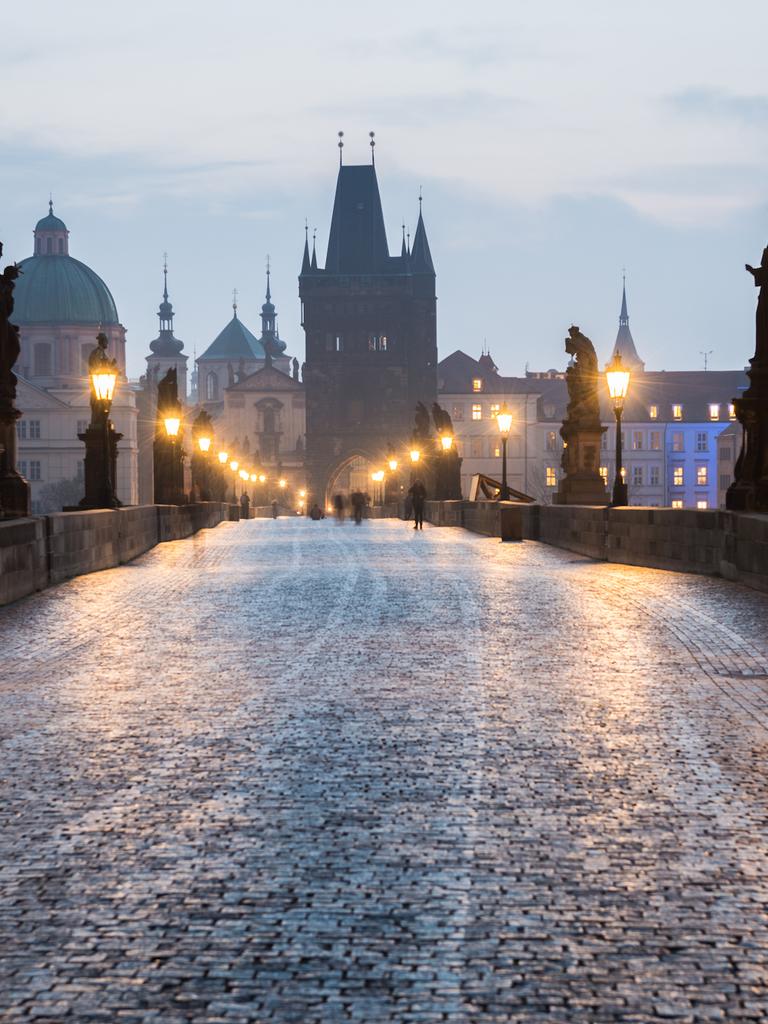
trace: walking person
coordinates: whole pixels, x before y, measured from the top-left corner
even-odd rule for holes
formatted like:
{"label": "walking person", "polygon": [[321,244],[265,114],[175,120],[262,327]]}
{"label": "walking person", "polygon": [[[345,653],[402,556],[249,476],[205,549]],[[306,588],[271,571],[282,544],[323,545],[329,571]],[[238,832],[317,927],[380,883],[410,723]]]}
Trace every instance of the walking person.
{"label": "walking person", "polygon": [[344,497],[341,493],[337,493],[333,498],[333,502],[337,524],[343,523],[345,514],[345,502]]}
{"label": "walking person", "polygon": [[426,489],[424,483],[418,478],[412,485],[408,491],[412,504],[414,520],[414,529],[419,530],[423,530],[423,523],[424,507],[427,495]]}
{"label": "walking person", "polygon": [[364,510],[366,503],[366,496],[360,491],[352,492],[351,499],[350,499],[353,507],[355,524],[359,526],[362,522]]}

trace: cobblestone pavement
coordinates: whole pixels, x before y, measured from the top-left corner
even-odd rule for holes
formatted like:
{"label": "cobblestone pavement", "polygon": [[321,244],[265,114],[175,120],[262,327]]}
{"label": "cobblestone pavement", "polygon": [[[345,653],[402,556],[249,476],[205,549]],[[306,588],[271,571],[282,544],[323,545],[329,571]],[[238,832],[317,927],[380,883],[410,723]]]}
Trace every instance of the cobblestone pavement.
{"label": "cobblestone pavement", "polygon": [[366,1023],[768,1021],[768,597],[720,581],[592,562],[533,543],[506,545],[451,529],[414,531],[390,520],[353,526],[283,520],[229,524],[156,549],[129,566],[75,580],[0,611],[0,959],[0,1021]]}

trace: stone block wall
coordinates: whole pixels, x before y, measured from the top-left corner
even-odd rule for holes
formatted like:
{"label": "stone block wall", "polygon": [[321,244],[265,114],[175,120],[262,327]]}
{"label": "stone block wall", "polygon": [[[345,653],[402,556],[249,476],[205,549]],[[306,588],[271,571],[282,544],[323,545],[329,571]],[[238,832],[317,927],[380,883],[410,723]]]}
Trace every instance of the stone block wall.
{"label": "stone block wall", "polygon": [[121,509],[66,512],[46,516],[0,522],[0,606],[74,576],[120,565],[133,559],[162,541],[181,539],[201,529],[211,527],[230,518],[230,506],[224,503],[207,502],[184,506],[138,506]]}

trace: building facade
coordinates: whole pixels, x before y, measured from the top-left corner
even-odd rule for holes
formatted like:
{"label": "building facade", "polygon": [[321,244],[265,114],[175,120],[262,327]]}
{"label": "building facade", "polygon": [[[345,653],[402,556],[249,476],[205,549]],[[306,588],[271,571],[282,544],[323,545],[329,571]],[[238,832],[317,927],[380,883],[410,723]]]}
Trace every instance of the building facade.
{"label": "building facade", "polygon": [[404,451],[413,428],[415,407],[419,400],[429,406],[436,398],[437,366],[435,273],[423,218],[420,212],[411,250],[403,239],[400,256],[390,256],[374,164],[363,166],[340,166],[338,176],[325,267],[319,268],[314,250],[311,257],[306,238],[299,284],[302,323],[306,340],[305,386],[306,390],[308,488],[313,499],[323,504],[339,479],[348,477],[350,466],[381,464],[390,445]]}
{"label": "building facade", "polygon": [[15,371],[18,377],[17,404],[23,415],[17,423],[19,470],[30,482],[33,513],[60,511],[64,504],[76,503],[83,496],[84,446],[78,436],[90,420],[90,392],[87,374],[88,357],[96,346],[96,336],[101,329],[109,339],[108,354],[117,361],[119,376],[112,408],[112,420],[123,437],[118,446],[117,493],[124,505],[138,502],[137,410],[134,391],[125,374],[125,328],[121,325],[113,298],[106,284],[92,269],[69,255],[69,232],[64,222],[54,214],[51,202],[48,213],[34,228],[34,254],[20,263],[21,274],[16,284],[13,320],[20,328],[21,352]]}

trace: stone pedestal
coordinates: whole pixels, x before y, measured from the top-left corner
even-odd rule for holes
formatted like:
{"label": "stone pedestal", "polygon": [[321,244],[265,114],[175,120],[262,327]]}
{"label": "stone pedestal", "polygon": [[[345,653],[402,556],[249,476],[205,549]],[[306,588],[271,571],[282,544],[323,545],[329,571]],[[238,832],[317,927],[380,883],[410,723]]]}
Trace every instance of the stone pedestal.
{"label": "stone pedestal", "polygon": [[0,518],[14,518],[30,516],[31,504],[29,483],[16,471],[16,420],[21,414],[12,408],[0,417]]}
{"label": "stone pedestal", "polygon": [[435,462],[435,499],[440,500],[458,500],[462,499],[460,469],[462,461],[454,445],[448,452],[441,449],[436,453]]}
{"label": "stone pedestal", "polygon": [[154,443],[154,504],[162,504],[181,505],[186,503],[186,496],[184,492],[184,478],[183,455],[180,443],[169,438],[157,438]]}
{"label": "stone pedestal", "polygon": [[602,436],[606,428],[601,426],[581,427],[564,424],[561,431],[565,446],[563,454],[562,465],[565,472],[553,500],[557,505],[607,505],[609,500],[605,483],[599,472],[599,464]]}
{"label": "stone pedestal", "polygon": [[736,416],[744,429],[742,448],[734,471],[734,482],[729,488],[726,495],[726,509],[733,511],[768,513],[768,368],[754,366],[748,373],[752,383],[743,396],[734,400]]}
{"label": "stone pedestal", "polygon": [[84,433],[78,435],[79,439],[85,443],[85,495],[77,507],[85,509],[119,508],[122,504],[116,495],[115,484],[116,479],[117,445],[123,435],[115,431],[113,424],[107,419],[103,422],[92,422]]}

